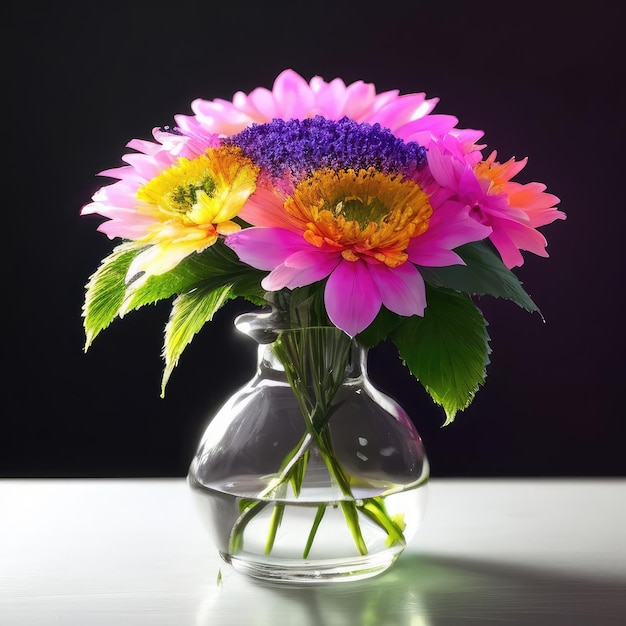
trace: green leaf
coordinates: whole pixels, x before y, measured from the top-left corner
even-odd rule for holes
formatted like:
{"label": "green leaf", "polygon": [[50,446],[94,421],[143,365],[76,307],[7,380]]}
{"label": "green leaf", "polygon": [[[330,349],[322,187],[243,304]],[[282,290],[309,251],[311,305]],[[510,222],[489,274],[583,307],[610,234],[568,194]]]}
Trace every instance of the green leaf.
{"label": "green leaf", "polygon": [[215,290],[229,285],[233,297],[242,296],[256,303],[261,303],[264,292],[260,284],[266,273],[243,264],[232,250],[225,245],[221,239],[213,245],[199,253],[191,254],[170,271],[160,275],[151,276],[137,288],[129,286],[125,308],[129,311],[154,302],[191,291],[196,288],[207,290]]}
{"label": "green leaf", "polygon": [[401,322],[403,318],[382,306],[381,309],[372,323],[363,331],[356,336],[357,341],[367,348],[371,348],[387,338],[393,329],[397,327]]}
{"label": "green leaf", "polygon": [[502,262],[500,258],[489,246],[482,242],[475,242],[459,247],[456,251],[467,265],[457,265],[438,268],[420,268],[420,272],[428,283],[434,286],[450,288],[469,294],[486,295],[508,299],[530,312],[539,312],[538,308],[524,289],[520,281]]}
{"label": "green leaf", "polygon": [[298,328],[325,327],[331,325],[324,303],[324,293],[325,281],[319,281],[312,284],[291,289],[284,288],[278,291],[266,293],[264,296],[265,304],[269,303],[276,309],[286,312],[286,316],[283,321],[291,328]]}
{"label": "green leaf", "polygon": [[84,327],[86,335],[85,351],[89,347],[97,335],[111,323],[119,313],[123,302],[126,289],[125,279],[128,269],[133,259],[142,249],[132,244],[123,244],[116,247],[111,254],[104,258],[95,273],[91,275],[86,287],[85,301],[83,307]]}
{"label": "green leaf", "polygon": [[457,412],[468,407],[479,387],[484,382],[490,350],[487,323],[468,295],[449,290],[431,288],[427,289],[427,307],[423,318],[416,316],[404,318],[401,323],[391,334],[391,339],[398,349],[399,354],[412,373],[422,384],[436,403],[442,406],[446,414],[445,426],[453,421]]}
{"label": "green leaf", "polygon": [[228,299],[232,297],[231,285],[226,285],[213,290],[201,288],[179,296],[174,302],[169,320],[166,326],[163,353],[165,360],[165,366],[161,388],[161,396],[164,396],[165,388],[171,374],[185,348],[206,322],[211,320],[215,314]]}

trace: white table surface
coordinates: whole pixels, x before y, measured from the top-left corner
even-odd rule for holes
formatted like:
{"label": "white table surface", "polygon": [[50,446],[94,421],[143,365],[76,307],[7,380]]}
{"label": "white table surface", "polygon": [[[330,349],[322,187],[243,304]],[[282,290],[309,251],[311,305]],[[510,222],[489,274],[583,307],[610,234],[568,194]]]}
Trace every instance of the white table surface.
{"label": "white table surface", "polygon": [[199,518],[184,479],[0,479],[0,626],[99,625],[131,626],[290,625],[440,626],[511,624],[566,626],[626,625],[626,479],[463,479],[431,479],[426,514],[416,537],[390,571],[365,581],[312,587],[277,586],[254,581],[234,571],[218,557]]}

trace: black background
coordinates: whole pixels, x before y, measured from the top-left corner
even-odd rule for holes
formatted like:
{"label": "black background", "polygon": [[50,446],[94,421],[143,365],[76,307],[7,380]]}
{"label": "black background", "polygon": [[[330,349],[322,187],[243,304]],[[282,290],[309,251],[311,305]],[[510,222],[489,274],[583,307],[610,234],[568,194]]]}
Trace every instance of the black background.
{"label": "black background", "polygon": [[550,260],[529,256],[518,275],[546,318],[530,314],[505,301],[484,299],[478,302],[489,322],[492,352],[487,381],[471,406],[451,425],[441,429],[443,416],[386,345],[374,350],[371,377],[407,409],[423,437],[436,476],[625,476],[623,283],[624,279],[624,77],[622,22],[609,4],[535,3],[412,1],[366,5],[333,1],[232,3],[196,2],[56,3],[24,1],[3,8],[4,121],[3,214],[3,406],[0,422],[0,476],[183,476],[209,415],[254,372],[255,347],[231,326],[234,316],[250,307],[232,302],[194,339],[171,378],[165,399],[159,398],[162,332],[169,308],[165,303],[130,314],[107,329],[84,355],[81,310],[84,283],[113,244],[96,230],[98,216],[79,217],[80,209],[103,182],[95,173],[119,165],[126,142],[134,137],[150,138],[153,126],[171,124],[175,113],[189,114],[194,97],[231,99],[235,91],[271,86],[278,72],[290,66],[305,77],[373,82],[379,91],[395,89],[441,98],[436,112],[457,115],[460,127],[485,129],[485,141],[502,158],[529,156],[529,163],[516,180],[545,182],[569,217],[542,229],[549,242]]}

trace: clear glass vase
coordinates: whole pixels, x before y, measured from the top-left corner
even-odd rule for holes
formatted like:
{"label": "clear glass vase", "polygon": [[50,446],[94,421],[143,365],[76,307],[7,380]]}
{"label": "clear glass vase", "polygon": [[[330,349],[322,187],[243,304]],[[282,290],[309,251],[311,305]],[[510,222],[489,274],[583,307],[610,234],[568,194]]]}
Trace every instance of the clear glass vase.
{"label": "clear glass vase", "polygon": [[366,578],[383,572],[393,564],[417,530],[424,511],[429,467],[422,441],[409,417],[398,404],[375,388],[367,377],[367,350],[335,327],[277,328],[273,314],[245,314],[236,319],[236,327],[259,342],[258,370],[252,381],[236,392],[210,421],[188,472],[188,482],[221,556],[237,570],[259,579],[305,583]]}

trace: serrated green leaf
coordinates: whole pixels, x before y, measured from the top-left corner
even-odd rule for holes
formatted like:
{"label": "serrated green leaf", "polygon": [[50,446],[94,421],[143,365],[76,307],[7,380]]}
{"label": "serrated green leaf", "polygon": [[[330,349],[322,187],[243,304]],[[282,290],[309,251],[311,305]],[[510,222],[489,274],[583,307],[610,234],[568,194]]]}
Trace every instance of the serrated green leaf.
{"label": "serrated green leaf", "polygon": [[486,329],[487,323],[468,295],[449,290],[431,288],[427,289],[427,307],[423,318],[416,316],[404,318],[398,327],[391,332],[391,339],[398,349],[399,354],[412,373],[421,383],[436,403],[442,406],[446,414],[445,426],[453,421],[457,412],[468,407],[480,385],[484,383],[489,352],[489,337]]}
{"label": "serrated green leaf", "polygon": [[499,256],[494,252],[484,242],[475,242],[459,247],[456,251],[467,265],[458,265],[435,268],[419,268],[422,274],[427,282],[434,286],[454,289],[468,294],[489,295],[510,300],[522,308],[531,312],[539,312],[538,308],[524,289],[520,281],[502,262]]}
{"label": "serrated green leaf", "polygon": [[83,307],[84,327],[86,335],[85,351],[89,347],[97,335],[108,326],[118,314],[122,305],[126,289],[125,280],[128,269],[133,259],[142,249],[132,244],[123,244],[116,247],[108,256],[104,258],[96,271],[90,277],[86,287],[85,301]]}
{"label": "serrated green leaf", "polygon": [[241,263],[235,253],[224,244],[222,240],[218,240],[215,244],[201,252],[189,255],[174,268],[164,274],[149,277],[138,289],[130,285],[124,306],[127,311],[133,310],[154,302],[191,291],[196,288],[207,290],[214,290],[229,285],[233,296],[241,296],[257,304],[265,293],[260,284],[266,273]]}
{"label": "serrated green leaf", "polygon": [[183,351],[203,325],[212,319],[214,315],[228,299],[232,298],[231,285],[227,285],[214,289],[199,288],[177,297],[173,304],[169,320],[166,326],[163,353],[165,360],[165,366],[161,388],[161,396],[163,396],[167,382]]}

